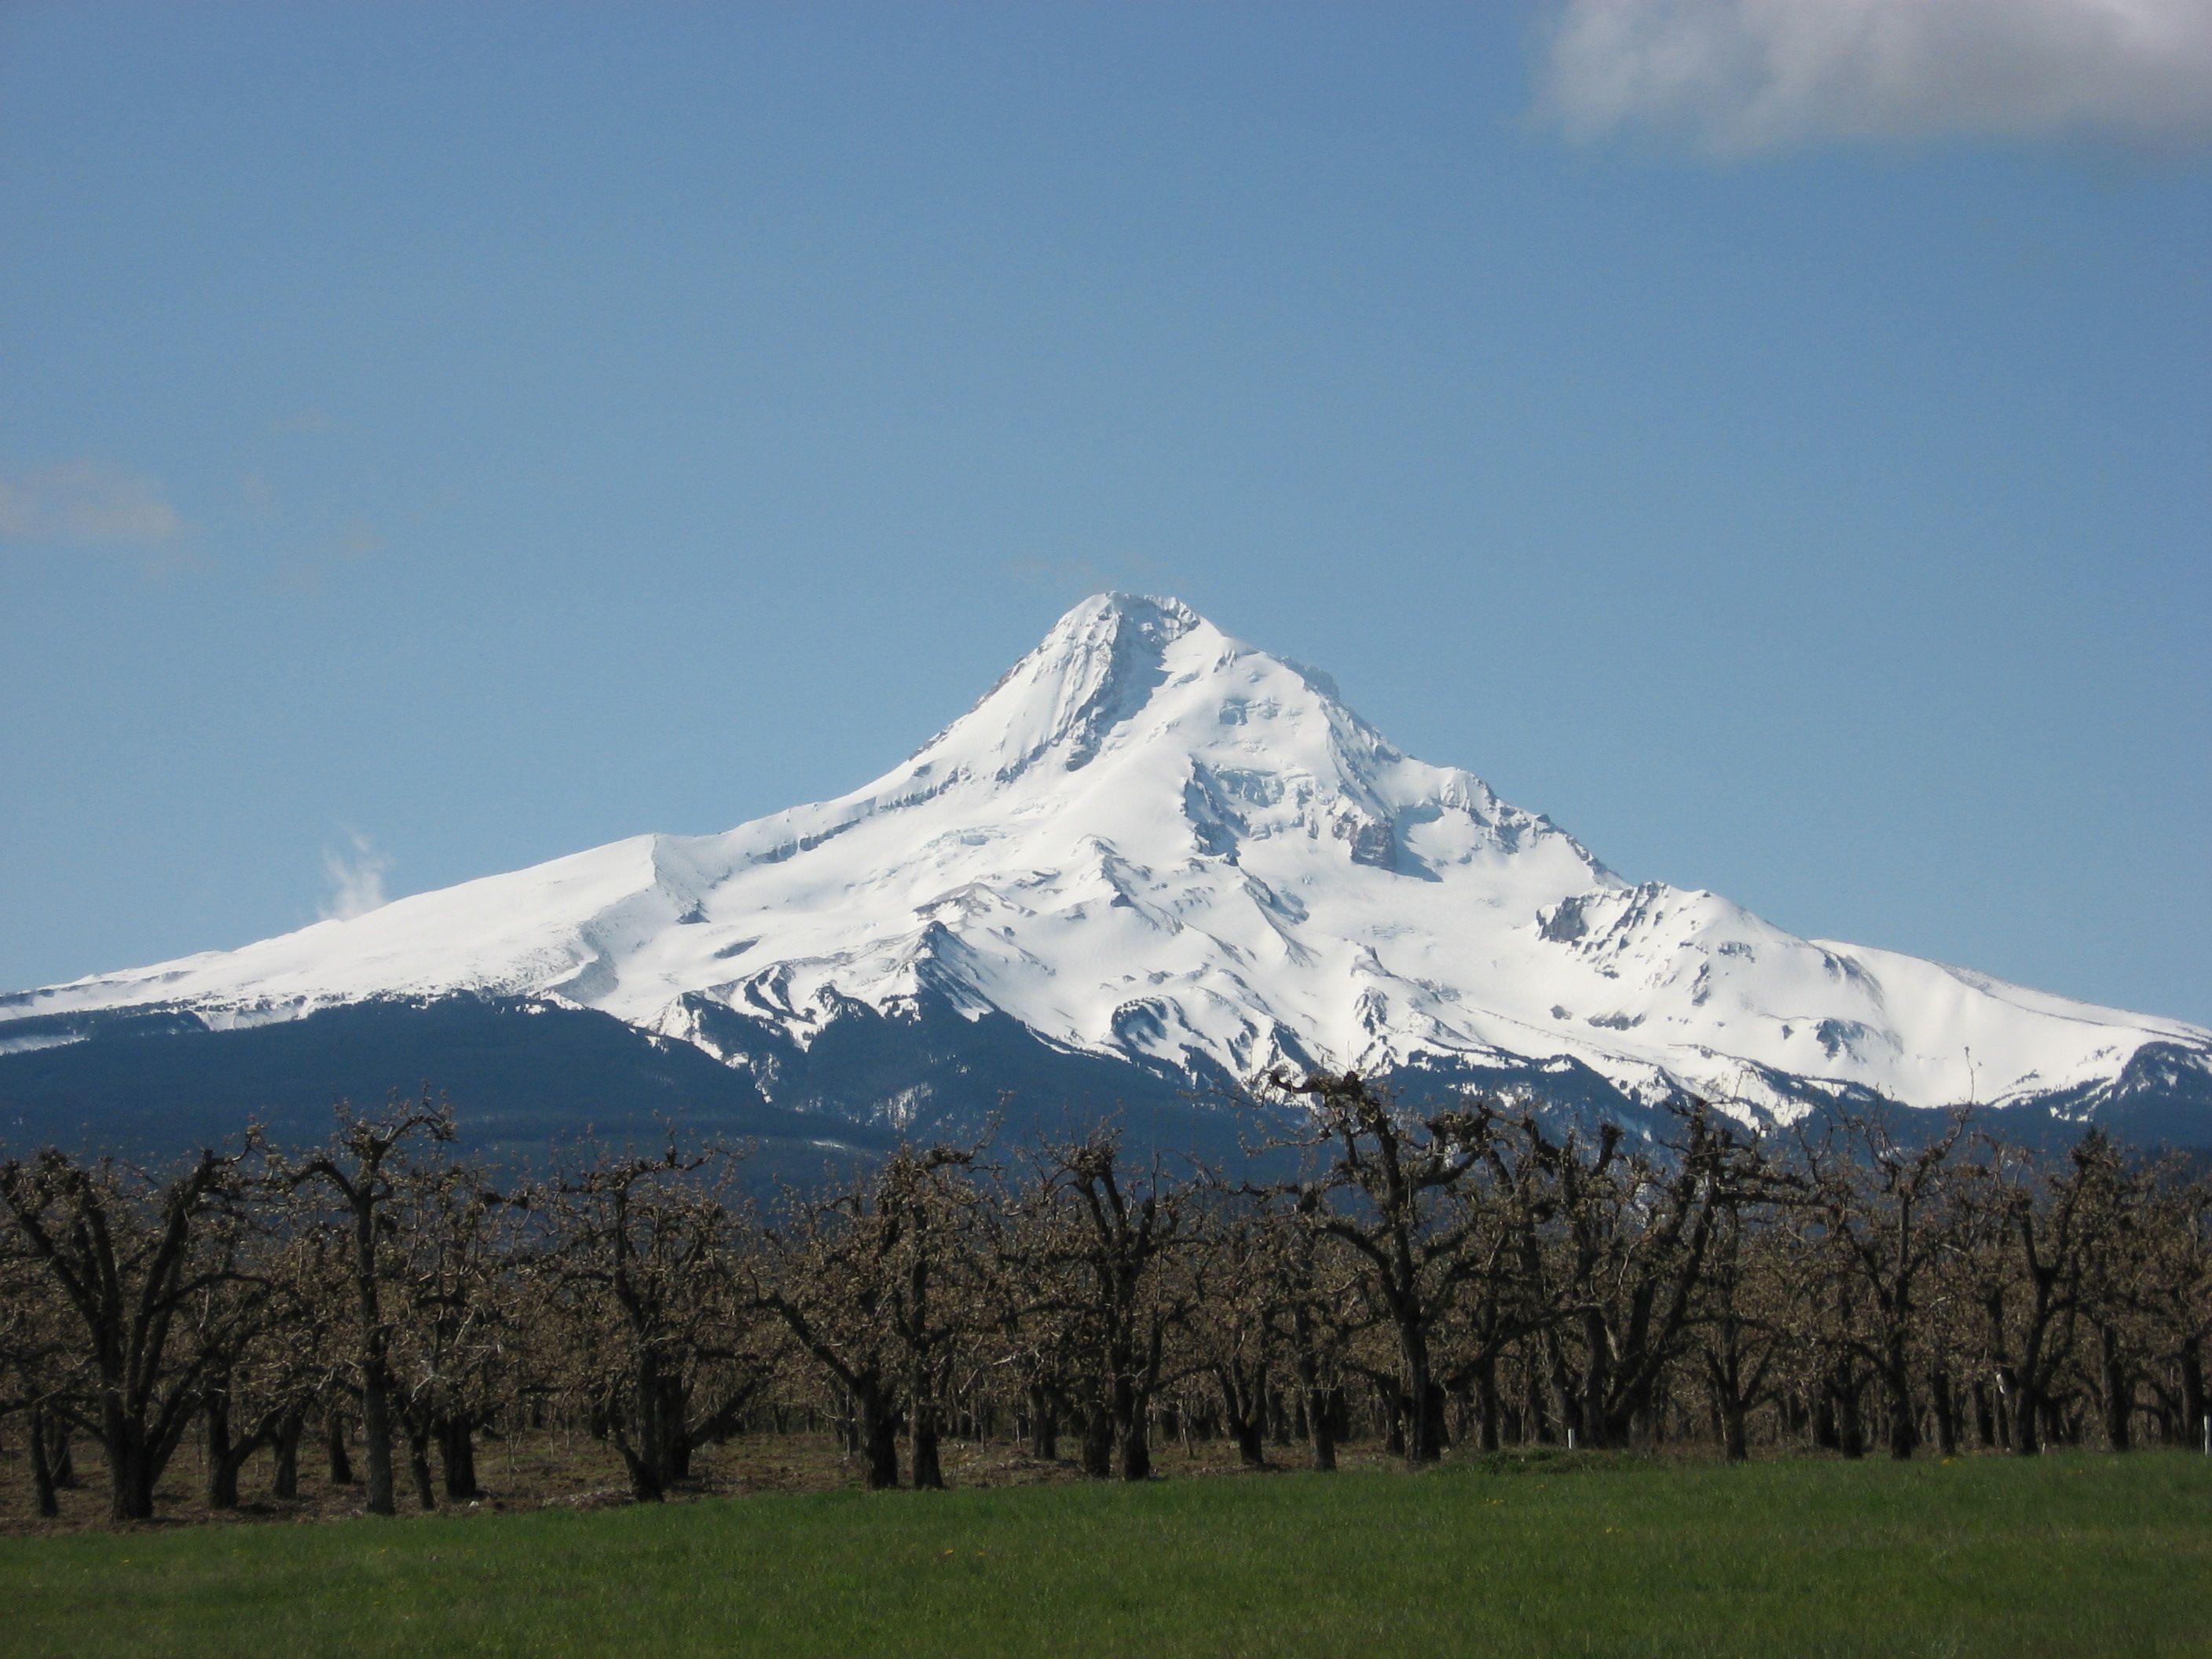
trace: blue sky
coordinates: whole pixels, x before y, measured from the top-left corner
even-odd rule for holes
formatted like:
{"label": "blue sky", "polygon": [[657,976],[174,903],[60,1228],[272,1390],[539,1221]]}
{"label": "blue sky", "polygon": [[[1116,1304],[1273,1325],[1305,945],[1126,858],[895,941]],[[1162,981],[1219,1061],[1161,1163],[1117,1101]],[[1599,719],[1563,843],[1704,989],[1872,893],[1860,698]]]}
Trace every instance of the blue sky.
{"label": "blue sky", "polygon": [[[1931,955],[2074,995],[2212,1022],[2212,188],[2207,37],[2189,0],[2130,0],[2148,28],[2095,58],[2068,31],[2090,0],[1959,1],[1972,33],[1913,42],[1903,70],[1833,56],[1807,85],[1743,65],[1805,62],[1727,0],[1577,0],[1556,7],[42,7],[0,11],[0,986],[23,986],[249,941],[347,902],[447,884],[644,830],[707,831],[866,781],[961,712],[1077,598],[1106,586],[1176,594],[1251,641],[1322,666],[1394,741],[1553,816],[1624,874],[1716,889],[1796,931]],[[1796,0],[1760,11],[1820,45],[1834,15],[1906,0]]]}

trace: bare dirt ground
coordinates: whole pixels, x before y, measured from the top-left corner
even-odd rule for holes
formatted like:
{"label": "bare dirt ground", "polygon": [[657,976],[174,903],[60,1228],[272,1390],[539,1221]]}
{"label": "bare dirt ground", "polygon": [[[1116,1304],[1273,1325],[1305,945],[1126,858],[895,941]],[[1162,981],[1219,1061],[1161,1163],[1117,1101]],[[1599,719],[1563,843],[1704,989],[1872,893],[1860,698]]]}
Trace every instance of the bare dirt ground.
{"label": "bare dirt ground", "polygon": [[[553,1507],[592,1508],[630,1502],[621,1461],[614,1450],[582,1435],[551,1431],[480,1439],[477,1475],[487,1495],[475,1501],[436,1499],[439,1512],[477,1515]],[[240,1510],[211,1512],[204,1502],[204,1465],[198,1443],[191,1439],[176,1455],[158,1488],[153,1527],[316,1522],[362,1514],[362,1486],[331,1484],[319,1438],[301,1448],[300,1497],[287,1501],[272,1496],[269,1457],[258,1455],[241,1473]],[[757,1494],[824,1492],[860,1486],[860,1464],[826,1434],[760,1432],[701,1448],[695,1455],[692,1478],[670,1494],[672,1501]],[[36,1516],[25,1448],[19,1432],[0,1437],[0,1536],[107,1527],[108,1495],[104,1462],[96,1444],[80,1437],[74,1449],[77,1484],[60,1492],[61,1516],[50,1522]],[[1031,1458],[1008,1441],[946,1441],[941,1448],[945,1479],[954,1487],[1000,1487],[1081,1480],[1080,1469],[1070,1456],[1049,1463]],[[1243,1474],[1230,1443],[1164,1438],[1155,1447],[1156,1474],[1170,1478]],[[1377,1443],[1340,1446],[1340,1461],[1346,1468],[1397,1465]],[[1285,1469],[1305,1468],[1305,1448],[1291,1445],[1270,1448],[1271,1462]],[[420,1512],[403,1454],[398,1474],[401,1514]],[[362,1457],[356,1440],[351,1451],[357,1477]]]}

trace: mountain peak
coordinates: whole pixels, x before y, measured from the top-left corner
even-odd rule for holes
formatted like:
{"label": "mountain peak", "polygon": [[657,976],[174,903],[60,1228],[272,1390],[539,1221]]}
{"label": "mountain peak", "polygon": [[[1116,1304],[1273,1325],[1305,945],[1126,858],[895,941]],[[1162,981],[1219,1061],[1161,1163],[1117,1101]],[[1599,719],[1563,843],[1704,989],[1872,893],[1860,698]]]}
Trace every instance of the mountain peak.
{"label": "mountain peak", "polygon": [[973,775],[1006,780],[1051,759],[1067,770],[1079,769],[1094,759],[1112,731],[1140,712],[1167,678],[1170,650],[1192,636],[1208,636],[1229,651],[1239,648],[1194,611],[1176,599],[1109,592],[1088,598],[1063,615],[1038,645],[1017,663],[969,713],[914,757],[915,767],[933,769],[950,762]]}
{"label": "mountain peak", "polygon": [[1048,635],[1046,645],[1055,640],[1091,637],[1102,629],[1113,633],[1127,625],[1158,636],[1164,643],[1208,623],[1195,611],[1175,598],[1109,591],[1090,596],[1065,612]]}
{"label": "mountain peak", "polygon": [[2148,1042],[2212,1060],[2212,1033],[2029,994],[1908,958],[1795,938],[1714,896],[1620,880],[1550,821],[1502,802],[1477,776],[1407,757],[1342,705],[1327,677],[1232,638],[1176,599],[1104,592],[1073,607],[973,708],[892,772],[855,792],[703,837],[642,837],[227,952],[0,999],[0,1048],[75,1038],[13,1023],[108,1007],[188,1007],[205,1024],[264,1023],[334,1003],[468,991],[559,997],[750,1066],[739,1048],[702,1035],[702,1009],[754,1029],[761,1044],[805,1047],[858,1006],[904,1018],[933,996],[971,1018],[996,1010],[1059,1048],[1200,1074],[1245,1076],[1278,1062],[1386,1069],[1404,1064],[1583,1066],[1640,1099],[1685,1087],[1720,1097],[1756,1089],[1869,1090],[1915,1104],[1942,1104],[1993,1079],[1999,1098],[2104,1088]]}

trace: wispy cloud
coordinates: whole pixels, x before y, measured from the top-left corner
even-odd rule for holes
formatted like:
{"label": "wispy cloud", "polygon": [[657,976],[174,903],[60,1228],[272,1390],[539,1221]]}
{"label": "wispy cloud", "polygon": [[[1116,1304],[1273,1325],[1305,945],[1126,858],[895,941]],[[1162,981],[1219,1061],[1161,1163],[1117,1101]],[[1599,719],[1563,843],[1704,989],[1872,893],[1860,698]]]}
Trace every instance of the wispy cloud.
{"label": "wispy cloud", "polygon": [[329,896],[317,911],[320,920],[349,920],[382,907],[387,901],[384,884],[393,861],[362,831],[344,829],[345,846],[324,848],[323,860]]}
{"label": "wispy cloud", "polygon": [[1024,556],[1006,559],[1001,567],[1007,575],[1024,583],[1055,590],[1079,591],[1087,593],[1112,587],[1115,585],[1103,566],[1081,556],[1043,557]]}
{"label": "wispy cloud", "polygon": [[1952,134],[2018,137],[2091,131],[2154,143],[2212,139],[2212,6],[2201,0],[1559,0],[1549,21],[1545,103],[1569,133],[1589,138],[1639,126],[1679,135],[1714,153],[1747,153],[1818,141],[1913,138]]}
{"label": "wispy cloud", "polygon": [[1167,565],[1137,554],[1120,554],[1097,560],[1077,553],[1054,556],[1019,555],[1002,561],[1002,573],[1017,581],[1056,592],[1079,596],[1115,589],[1167,591],[1174,584]]}
{"label": "wispy cloud", "polygon": [[357,516],[344,522],[335,532],[284,562],[273,571],[269,580],[278,592],[312,595],[322,592],[325,576],[338,566],[361,562],[384,549],[386,540],[372,521]]}
{"label": "wispy cloud", "polygon": [[104,460],[83,457],[50,465],[0,472],[0,539],[29,544],[158,549],[176,542],[185,529],[184,522],[158,480]]}
{"label": "wispy cloud", "polygon": [[373,524],[364,518],[355,517],[343,524],[331,546],[333,556],[348,561],[363,558],[380,550],[384,544],[383,538]]}

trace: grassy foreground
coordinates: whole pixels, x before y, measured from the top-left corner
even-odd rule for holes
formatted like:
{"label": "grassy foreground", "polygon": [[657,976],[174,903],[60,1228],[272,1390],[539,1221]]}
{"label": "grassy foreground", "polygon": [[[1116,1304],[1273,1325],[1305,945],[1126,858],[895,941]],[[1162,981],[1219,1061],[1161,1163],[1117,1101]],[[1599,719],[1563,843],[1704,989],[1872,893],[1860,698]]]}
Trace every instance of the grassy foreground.
{"label": "grassy foreground", "polygon": [[1404,1474],[1295,1475],[949,1492],[757,1498],[609,1510],[93,1533],[0,1540],[0,1650],[11,1654],[461,1653],[1310,1655],[1857,1654],[1902,1655],[2212,1653],[2212,1460],[2168,1454],[1890,1464],[1802,1461],[1744,1466],[1510,1462]]}

